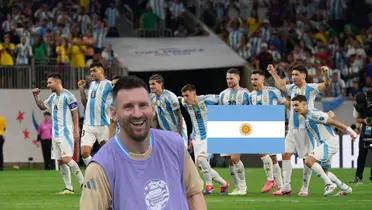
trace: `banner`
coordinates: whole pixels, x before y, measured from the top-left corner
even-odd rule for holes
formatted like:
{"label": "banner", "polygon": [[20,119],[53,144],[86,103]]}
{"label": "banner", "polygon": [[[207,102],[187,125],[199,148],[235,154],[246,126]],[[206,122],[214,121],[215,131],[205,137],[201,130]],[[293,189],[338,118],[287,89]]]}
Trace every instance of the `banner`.
{"label": "banner", "polygon": [[284,152],[285,126],[285,107],[280,105],[272,106],[236,106],[228,105],[226,106],[208,106],[207,143],[208,153],[247,154],[261,154],[280,153]]}
{"label": "banner", "polygon": [[109,43],[112,43],[115,52],[124,63],[130,72],[166,71],[185,70],[219,68],[243,66],[246,62],[226,44],[224,42],[214,35],[206,36],[179,38],[114,38],[105,40]]}

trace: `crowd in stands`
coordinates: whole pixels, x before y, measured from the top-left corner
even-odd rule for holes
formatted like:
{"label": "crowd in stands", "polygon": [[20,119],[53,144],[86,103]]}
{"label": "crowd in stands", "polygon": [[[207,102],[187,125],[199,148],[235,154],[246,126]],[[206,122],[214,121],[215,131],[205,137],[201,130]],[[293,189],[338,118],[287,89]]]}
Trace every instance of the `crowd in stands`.
{"label": "crowd in stands", "polygon": [[[281,74],[289,81],[290,77],[288,67],[295,62],[303,62],[308,66],[309,80],[316,82],[321,81],[320,66],[326,65],[332,68],[332,84],[326,95],[334,97],[343,96],[351,96],[372,86],[372,62],[371,51],[372,29],[371,0],[331,0],[327,1],[315,0],[200,0],[201,6],[200,17],[203,22],[217,33],[227,44],[256,69],[265,70],[268,63],[274,63]],[[64,1],[50,0],[10,0],[0,6],[0,66],[29,65],[32,58],[35,63],[69,65],[74,68],[83,68],[96,59],[108,66],[122,63],[109,43],[104,45],[106,37],[118,36],[117,24],[120,6],[127,5],[132,9],[136,27],[145,30],[171,30],[172,36],[182,37],[206,34],[200,25],[187,24],[186,11],[197,12],[197,0],[122,0],[118,1],[108,0],[68,0]]]}
{"label": "crowd in stands", "polygon": [[155,30],[170,30],[172,36],[178,37],[195,36],[206,34],[202,29],[202,28],[199,24],[195,24],[192,20],[187,18],[186,11],[190,11],[195,12],[196,8],[196,0],[138,0],[140,1],[123,0],[123,4],[127,5],[132,9],[135,16],[135,24],[139,29],[148,31]]}
{"label": "crowd in stands", "polygon": [[118,32],[116,28],[116,23],[119,13],[115,1],[105,0],[66,0],[62,1],[54,0],[11,0],[5,1],[0,6],[0,66],[26,65],[30,64],[33,58],[34,63],[47,64],[69,65],[74,68],[81,68],[85,67],[95,59],[99,60],[107,66],[122,63],[114,52],[110,44],[105,44],[105,37],[118,36]]}
{"label": "crowd in stands", "polygon": [[337,97],[342,96],[354,96],[358,92],[371,88],[372,84],[372,61],[371,52],[372,30],[371,23],[372,19],[371,6],[371,1],[367,2],[363,0],[331,0],[327,1],[313,0],[204,0],[201,18],[205,24],[211,28],[243,58],[252,64],[254,68],[266,71],[267,64],[274,63],[286,79],[290,80],[289,72],[287,72],[288,66],[295,62],[303,62],[308,66],[309,78],[314,82],[321,81],[320,66],[326,65],[332,68],[332,84],[325,96]]}

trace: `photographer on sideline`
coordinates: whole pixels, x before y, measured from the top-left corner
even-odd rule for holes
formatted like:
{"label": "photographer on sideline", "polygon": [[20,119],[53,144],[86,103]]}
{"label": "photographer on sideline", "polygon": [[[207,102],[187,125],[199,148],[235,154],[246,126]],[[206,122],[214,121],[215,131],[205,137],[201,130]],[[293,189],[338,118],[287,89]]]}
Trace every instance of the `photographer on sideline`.
{"label": "photographer on sideline", "polygon": [[[372,147],[372,90],[368,90],[366,94],[362,93],[358,93],[355,97],[356,102],[354,105],[353,115],[359,125],[361,125],[359,143],[359,153],[357,161],[357,168],[355,176],[353,183],[358,184],[362,184],[363,174],[366,159],[368,152]],[[372,169],[371,167],[370,177],[370,181],[372,184]]]}

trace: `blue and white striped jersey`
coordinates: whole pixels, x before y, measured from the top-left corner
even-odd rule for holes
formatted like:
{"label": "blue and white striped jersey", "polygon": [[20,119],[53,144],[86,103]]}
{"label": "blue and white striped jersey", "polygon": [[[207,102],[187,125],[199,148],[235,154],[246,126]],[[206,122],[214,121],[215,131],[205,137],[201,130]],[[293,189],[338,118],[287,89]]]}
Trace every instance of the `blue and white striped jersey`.
{"label": "blue and white striped jersey", "polygon": [[251,104],[254,105],[272,105],[283,104],[284,100],[285,100],[280,91],[277,89],[273,87],[268,86],[264,86],[264,88],[260,91],[253,90],[250,95],[251,99]]}
{"label": "blue and white striped jersey", "polygon": [[110,126],[110,107],[112,104],[112,89],[113,91],[112,85],[110,80],[104,80],[99,82],[93,80],[90,84],[87,97],[87,101],[85,113],[84,125],[95,126]]}
{"label": "blue and white striped jersey", "polygon": [[78,104],[76,99],[74,95],[70,91],[63,89],[59,96],[55,93],[51,94],[44,102],[44,105],[51,111],[52,117],[52,138],[54,139],[59,138],[63,138],[67,139],[69,145],[72,147],[73,143],[72,136],[73,138],[73,128],[72,111],[78,110]]}
{"label": "blue and white striped jersey", "polygon": [[178,125],[176,111],[180,109],[180,105],[177,96],[172,92],[168,90],[164,89],[162,94],[159,96],[153,93],[149,94],[153,105],[155,105],[155,109],[159,125],[161,129],[171,131],[177,132]]}
{"label": "blue and white striped jersey", "polygon": [[185,102],[184,106],[187,110],[190,116],[192,124],[193,129],[192,134],[192,139],[195,140],[206,140],[207,138],[207,106],[210,105],[218,105],[219,96],[217,95],[204,95],[206,96],[201,95],[203,96],[198,96],[199,101],[198,104],[192,105],[186,104]]}
{"label": "blue and white striped jersey", "polygon": [[249,91],[245,88],[241,88],[241,86],[239,90],[235,90],[231,88],[228,88],[223,91],[219,94],[219,105],[250,105],[250,96]]}
{"label": "blue and white striped jersey", "polygon": [[237,29],[238,30],[231,31],[229,34],[229,41],[228,39],[230,47],[234,49],[235,51],[239,49],[238,48],[241,42],[241,40],[243,37],[243,32],[242,34],[241,30]]}
{"label": "blue and white striped jersey", "polygon": [[[300,88],[294,84],[287,85],[287,94],[291,99],[297,95],[302,95],[306,96],[307,100],[308,109],[314,109],[315,99],[318,93],[319,93],[318,88],[318,84],[316,83],[308,83],[302,88]],[[301,116],[300,116],[294,111],[292,107],[291,106],[290,111],[289,123],[288,125],[290,129],[306,128],[305,127],[305,118]]]}
{"label": "blue and white striped jersey", "polygon": [[330,125],[327,124],[328,114],[324,112],[314,109],[309,109],[307,115],[306,114],[305,126],[308,137],[313,146],[315,146],[322,143],[329,143],[333,144],[335,143],[334,138],[336,136],[333,129]]}

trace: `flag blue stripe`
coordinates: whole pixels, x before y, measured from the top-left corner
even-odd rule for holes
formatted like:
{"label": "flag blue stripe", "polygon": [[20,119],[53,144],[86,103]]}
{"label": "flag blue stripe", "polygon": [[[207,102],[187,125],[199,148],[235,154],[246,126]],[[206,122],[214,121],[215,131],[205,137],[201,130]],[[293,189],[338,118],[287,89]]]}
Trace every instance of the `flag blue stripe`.
{"label": "flag blue stripe", "polygon": [[223,139],[213,138],[208,138],[207,149],[208,154],[216,153],[239,154],[259,154],[280,153],[284,153],[284,137],[282,138],[264,138],[250,139],[228,138]]}
{"label": "flag blue stripe", "polygon": [[220,105],[216,106],[212,105],[213,106],[208,106],[208,121],[285,121],[285,116],[284,112],[285,108],[283,105],[272,105],[260,106],[238,105],[233,106],[225,105],[224,106]]}

